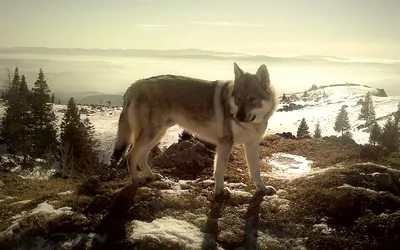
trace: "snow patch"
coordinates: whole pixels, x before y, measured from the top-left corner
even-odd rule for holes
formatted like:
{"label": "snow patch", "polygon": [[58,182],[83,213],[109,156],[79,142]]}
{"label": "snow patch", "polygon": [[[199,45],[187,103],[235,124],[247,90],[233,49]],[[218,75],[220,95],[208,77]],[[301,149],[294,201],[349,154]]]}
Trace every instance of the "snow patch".
{"label": "snow patch", "polygon": [[176,244],[180,246],[185,246],[190,249],[201,249],[203,242],[204,238],[204,234],[197,227],[192,224],[182,220],[178,220],[171,217],[167,216],[157,219],[156,219],[149,223],[142,221],[134,221],[130,224],[131,232],[130,239],[136,242],[139,241],[143,241],[144,242],[149,240],[156,241],[163,245],[164,245],[168,242],[170,244]]}
{"label": "snow patch", "polygon": [[24,179],[32,179],[47,180],[61,167],[57,164],[53,164],[51,167],[46,167],[47,161],[39,158],[38,158],[33,161],[35,165],[32,170],[24,169],[18,164],[18,161],[22,161],[23,158],[21,156],[11,155],[5,155],[3,156],[2,157],[2,162],[5,163],[9,163],[14,165],[15,167],[11,168],[10,170],[11,172],[16,174],[20,177]]}
{"label": "snow patch", "polygon": [[382,193],[382,191],[378,191],[380,192],[374,190],[362,187],[356,187],[351,185],[345,184],[341,185],[343,186],[339,186],[336,188],[343,189],[353,189],[357,190],[364,191],[371,193]]}
{"label": "snow patch", "polygon": [[291,179],[306,175],[311,172],[311,167],[312,161],[308,160],[302,156],[285,153],[276,153],[269,157],[263,160],[272,166],[271,173],[261,173],[265,176],[267,175],[271,175],[277,178],[286,179]]}
{"label": "snow patch", "polygon": [[254,195],[246,191],[238,190],[230,190],[231,195],[235,195],[243,197],[251,197]]}
{"label": "snow patch", "polygon": [[334,232],[334,229],[327,227],[329,226],[325,223],[321,223],[317,224],[314,224],[313,227],[313,232],[317,232],[318,231],[324,234],[330,234],[333,230]]}
{"label": "snow patch", "polygon": [[163,189],[159,191],[162,193],[160,194],[164,195],[177,196],[185,193],[189,193],[189,190],[173,189]]}
{"label": "snow patch", "polygon": [[3,237],[8,236],[12,234],[14,229],[18,228],[20,222],[25,218],[33,215],[44,214],[46,215],[46,220],[50,220],[65,214],[70,216],[73,212],[71,211],[72,207],[62,207],[58,209],[54,209],[54,207],[46,201],[44,202],[39,204],[36,208],[32,210],[28,213],[27,211],[23,211],[20,213],[11,217],[12,221],[11,222],[11,226],[2,232],[0,232],[0,237]]}
{"label": "snow patch", "polygon": [[11,203],[9,204],[11,205],[26,204],[32,201],[30,200],[24,200],[20,201]]}
{"label": "snow patch", "polygon": [[68,195],[73,193],[74,192],[69,190],[67,191],[58,193],[58,195]]}

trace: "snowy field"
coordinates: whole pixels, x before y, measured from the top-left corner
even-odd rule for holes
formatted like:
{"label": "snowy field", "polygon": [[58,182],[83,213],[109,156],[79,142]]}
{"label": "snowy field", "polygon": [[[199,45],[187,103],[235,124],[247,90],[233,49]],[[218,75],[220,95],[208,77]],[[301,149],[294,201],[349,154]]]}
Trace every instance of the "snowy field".
{"label": "snowy field", "polygon": [[[267,134],[272,134],[284,132],[291,132],[295,134],[302,118],[305,118],[312,134],[317,121],[321,124],[322,136],[339,135],[333,128],[336,116],[343,104],[348,106],[349,119],[352,127],[353,138],[357,143],[362,144],[368,143],[369,135],[369,129],[358,130],[356,127],[364,122],[357,119],[360,112],[361,106],[357,106],[357,102],[364,97],[368,91],[377,91],[375,89],[359,86],[341,86],[339,87],[330,87],[312,92],[309,92],[309,95],[322,96],[324,91],[328,98],[317,101],[312,100],[308,101],[297,101],[294,103],[305,105],[304,109],[287,112],[277,112],[272,116],[267,130]],[[95,126],[97,136],[101,143],[100,149],[103,153],[103,160],[107,161],[111,156],[113,145],[116,135],[118,119],[122,109],[112,109],[104,108],[88,116],[91,121]],[[397,110],[397,105],[400,101],[400,96],[380,97],[373,96],[373,98],[377,119],[389,115]],[[161,148],[167,147],[178,141],[178,135],[182,130],[179,126],[174,126],[169,129],[160,144]],[[65,109],[64,105],[56,105],[55,110]],[[381,126],[385,123],[386,119],[377,121]],[[57,113],[60,121],[63,114],[57,111]],[[284,105],[280,104],[278,109]],[[83,119],[87,115],[82,115]]]}
{"label": "snowy field", "polygon": [[[270,120],[267,134],[272,134],[284,132],[291,132],[296,135],[298,125],[304,116],[312,133],[317,122],[320,122],[322,132],[322,136],[339,135],[333,130],[335,119],[342,105],[348,105],[347,109],[352,128],[353,138],[357,143],[362,144],[368,143],[369,133],[369,129],[357,130],[357,126],[363,124],[358,118],[361,107],[356,105],[359,100],[364,98],[365,94],[369,91],[375,92],[376,89],[360,86],[335,86],[309,92],[310,96],[309,100],[301,100],[301,94],[298,95],[300,100],[293,103],[305,105],[304,109],[286,112],[276,112]],[[101,142],[100,148],[102,160],[106,162],[110,159],[117,130],[117,125],[121,108],[109,108],[105,107],[93,109],[89,106],[81,106],[80,109],[86,109],[81,116],[82,119],[88,117],[95,127],[96,132],[96,136]],[[397,105],[400,101],[400,96],[380,97],[373,96],[373,98],[377,119],[387,116],[397,110]],[[169,129],[160,144],[161,148],[167,147],[178,140],[178,135],[182,130],[179,126],[174,126]],[[54,105],[54,110],[57,116],[59,125],[66,109],[66,105]],[[382,126],[385,123],[386,119],[382,119],[377,122]],[[328,98],[317,98],[322,96],[324,91]],[[3,106],[0,111],[0,117],[4,111]],[[280,103],[278,109],[284,105]]]}

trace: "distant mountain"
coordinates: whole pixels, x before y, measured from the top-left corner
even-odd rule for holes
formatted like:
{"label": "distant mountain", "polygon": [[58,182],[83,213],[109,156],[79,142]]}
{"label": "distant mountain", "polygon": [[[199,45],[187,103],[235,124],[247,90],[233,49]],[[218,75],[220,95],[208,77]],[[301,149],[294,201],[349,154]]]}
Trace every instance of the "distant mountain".
{"label": "distant mountain", "polygon": [[144,57],[161,58],[192,59],[215,60],[230,60],[253,61],[272,62],[270,61],[290,63],[303,62],[313,62],[322,63],[326,62],[337,63],[366,63],[373,64],[377,63],[400,64],[400,61],[396,60],[354,60],[346,58],[333,57],[322,55],[312,55],[290,56],[285,57],[264,55],[263,54],[253,55],[242,53],[212,51],[208,50],[194,49],[161,50],[149,49],[122,49],[76,48],[58,48],[36,47],[15,47],[13,48],[0,48],[0,53],[7,54],[7,53],[14,54],[22,53],[39,54],[77,55],[107,56],[128,57]]}
{"label": "distant mountain", "polygon": [[107,102],[109,101],[111,102],[111,106],[122,106],[123,104],[123,96],[121,95],[102,94],[100,95],[96,95],[86,96],[80,99],[76,99],[78,100],[76,102],[80,104],[91,105],[91,104],[98,105],[108,105]]}
{"label": "distant mountain", "polygon": [[102,95],[106,95],[108,94],[98,91],[83,91],[81,92],[76,92],[69,94],[72,96],[76,99],[81,99],[89,96]]}

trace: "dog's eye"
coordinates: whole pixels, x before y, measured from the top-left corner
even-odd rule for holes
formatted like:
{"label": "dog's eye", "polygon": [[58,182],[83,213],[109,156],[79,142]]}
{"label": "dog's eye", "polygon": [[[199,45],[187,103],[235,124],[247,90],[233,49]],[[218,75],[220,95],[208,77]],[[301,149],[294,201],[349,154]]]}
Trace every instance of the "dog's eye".
{"label": "dog's eye", "polygon": [[256,101],[256,97],[252,96],[250,96],[249,98],[248,96],[248,101],[251,102],[255,102]]}

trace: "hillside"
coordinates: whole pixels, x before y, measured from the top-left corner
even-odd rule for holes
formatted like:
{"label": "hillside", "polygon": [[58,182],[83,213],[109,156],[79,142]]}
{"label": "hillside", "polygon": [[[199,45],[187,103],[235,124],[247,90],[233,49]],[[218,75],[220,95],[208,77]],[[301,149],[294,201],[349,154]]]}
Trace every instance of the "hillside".
{"label": "hillside", "polygon": [[[307,92],[309,97],[303,98],[301,93],[291,95],[292,102],[302,108],[296,110],[276,112],[270,121],[268,135],[261,143],[260,158],[263,180],[277,189],[277,195],[263,197],[255,191],[255,187],[249,176],[242,149],[239,145],[233,149],[225,180],[232,194],[228,199],[212,197],[212,181],[214,151],[196,140],[178,142],[179,133],[183,130],[176,126],[168,130],[160,145],[161,151],[154,151],[151,156],[152,169],[164,176],[163,180],[150,183],[138,189],[131,186],[125,168],[118,170],[105,169],[87,178],[62,179],[52,175],[58,167],[42,168],[43,161],[38,159],[36,168],[32,171],[22,170],[7,156],[2,157],[0,164],[0,234],[0,249],[237,249],[290,249],[301,250],[358,249],[367,250],[382,249],[395,250],[400,243],[400,163],[378,153],[376,148],[359,145],[368,142],[368,129],[356,129],[361,123],[357,118],[360,108],[357,103],[367,92],[376,90],[363,86],[334,86]],[[121,108],[83,106],[79,107],[83,118],[88,117],[95,127],[97,137],[101,142],[99,152],[104,162],[108,162],[111,155]],[[288,139],[272,134],[286,132],[296,133],[298,124],[302,117],[306,117],[311,129],[318,120],[321,124],[324,139]],[[328,136],[337,134],[332,130],[335,117],[342,104],[347,106],[355,142]],[[396,110],[400,97],[381,97],[373,96],[378,122],[384,122],[385,117]],[[66,105],[53,105],[59,124],[66,109]],[[281,103],[278,108],[282,109],[289,104]]]}
{"label": "hillside", "polygon": [[[152,158],[153,169],[165,176],[164,180],[150,183],[144,187],[137,189],[130,185],[124,169],[120,174],[93,176],[88,179],[68,179],[52,178],[48,180],[24,179],[9,173],[1,172],[0,203],[0,249],[50,249],[266,249],[270,250],[297,249],[361,249],[365,250],[380,249],[394,250],[400,243],[400,171],[388,168],[385,158],[373,160],[381,165],[366,162],[360,155],[362,148],[355,144],[346,145],[336,140],[323,140],[307,139],[299,140],[285,139],[278,136],[269,136],[261,144],[262,179],[277,188],[277,195],[263,197],[255,192],[254,184],[250,181],[241,148],[235,146],[225,180],[231,191],[231,197],[212,199],[212,157],[214,153],[195,141],[185,141]],[[197,155],[187,145],[196,145]],[[174,158],[174,165],[170,165],[169,156]],[[188,152],[192,160],[188,162]]]}
{"label": "hillside", "polygon": [[[310,132],[313,132],[316,124],[320,123],[323,136],[338,135],[333,128],[336,117],[341,107],[346,104],[349,117],[353,138],[357,143],[362,144],[368,143],[369,133],[369,128],[363,128],[364,121],[358,119],[361,107],[358,103],[361,100],[363,100],[367,92],[371,92],[376,114],[377,123],[382,126],[385,122],[387,117],[392,114],[397,110],[397,106],[400,101],[400,96],[391,96],[385,97],[377,96],[380,90],[366,86],[352,86],[342,85],[340,86],[328,86],[312,91],[308,91],[308,97],[303,97],[303,93],[286,94],[293,100],[288,103],[281,103],[278,108],[282,112],[277,112],[272,118],[269,124],[269,133],[276,133],[286,131],[295,134],[302,118],[305,118],[310,128]],[[295,104],[298,109],[286,112],[282,110],[291,103]]]}
{"label": "hillside", "polygon": [[[317,122],[320,122],[323,136],[339,135],[333,129],[336,116],[342,105],[348,105],[347,109],[352,127],[353,138],[357,143],[362,144],[368,143],[369,133],[369,128],[358,129],[358,126],[362,125],[363,121],[358,120],[358,116],[361,106],[356,103],[364,97],[367,92],[378,92],[378,90],[373,88],[362,86],[334,86],[307,92],[310,95],[306,98],[302,97],[303,93],[297,93],[292,95],[293,103],[297,105],[301,105],[302,108],[297,110],[276,112],[272,117],[268,126],[267,134],[272,134],[286,132],[290,132],[295,135],[299,124],[302,118],[305,117],[312,133]],[[116,135],[118,119],[121,111],[121,107],[94,107],[82,105],[82,117],[88,117],[95,127],[97,137],[101,142],[99,149],[105,162],[107,162],[111,156],[114,140]],[[397,110],[397,105],[400,101],[400,96],[395,96],[383,97],[373,96],[377,121],[382,126],[388,116]],[[169,129],[161,141],[160,147],[165,148],[178,141],[178,134],[183,130],[178,126],[174,126]],[[54,110],[57,116],[59,125],[66,109],[66,105],[54,105]],[[117,95],[112,95],[117,100],[111,99],[111,106],[117,105],[118,98],[123,98]],[[278,106],[278,110],[283,109],[285,105],[290,105],[281,102]],[[86,97],[90,100],[99,101],[99,96],[92,97]],[[103,105],[107,105],[106,101],[105,97]],[[324,92],[327,97],[323,98]],[[0,117],[2,112],[0,107]]]}

